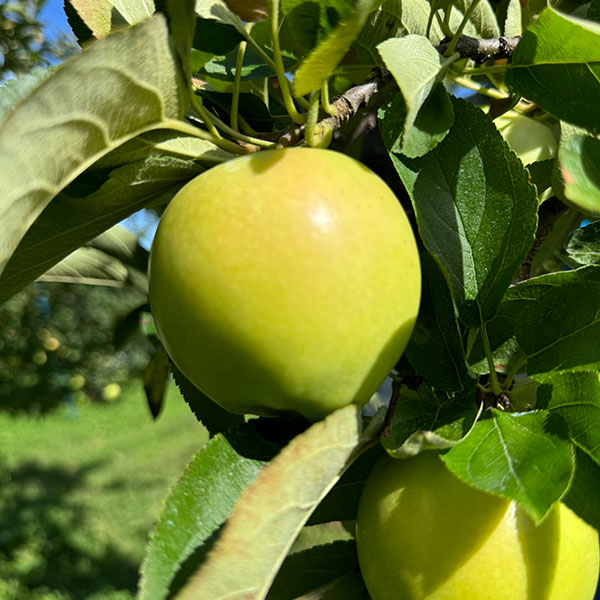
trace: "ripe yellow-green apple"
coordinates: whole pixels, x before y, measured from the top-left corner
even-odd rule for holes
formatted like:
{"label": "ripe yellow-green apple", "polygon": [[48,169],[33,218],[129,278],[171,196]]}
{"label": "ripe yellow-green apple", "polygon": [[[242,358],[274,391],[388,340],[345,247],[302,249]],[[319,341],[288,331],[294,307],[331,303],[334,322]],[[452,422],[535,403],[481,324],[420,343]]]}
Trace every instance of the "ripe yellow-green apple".
{"label": "ripe yellow-green apple", "polygon": [[409,459],[398,460],[385,456],[377,463],[367,479],[360,501],[357,519],[357,545],[360,565],[371,600],[592,600],[598,578],[599,552],[598,533],[563,504],[557,504],[538,527],[515,502],[490,495],[468,486],[450,472],[436,453],[428,451]]}
{"label": "ripe yellow-green apple", "polygon": [[314,420],[350,403],[363,404],[374,393],[405,348],[416,320],[420,297],[420,270],[418,254],[410,223],[392,191],[370,170],[343,154],[327,150],[303,148],[264,151],[230,160],[206,171],[181,189],[162,216],[152,247],[149,271],[150,300],[159,333],[171,358],[188,379],[218,404],[235,413],[271,414],[292,411]]}

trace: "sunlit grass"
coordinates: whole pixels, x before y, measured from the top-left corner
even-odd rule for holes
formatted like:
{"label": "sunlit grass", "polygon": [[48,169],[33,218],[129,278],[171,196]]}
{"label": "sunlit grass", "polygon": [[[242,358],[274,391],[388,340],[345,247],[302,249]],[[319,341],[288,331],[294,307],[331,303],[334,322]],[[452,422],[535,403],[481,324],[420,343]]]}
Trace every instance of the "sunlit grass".
{"label": "sunlit grass", "polygon": [[169,389],[165,410],[155,423],[150,416],[140,384],[136,382],[125,391],[119,401],[108,406],[79,400],[76,415],[65,409],[44,418],[13,417],[0,413],[0,600],[72,600],[77,599],[128,600],[134,597],[140,563],[149,532],[160,509],[162,500],[184,466],[207,439],[206,433],[173,387]]}

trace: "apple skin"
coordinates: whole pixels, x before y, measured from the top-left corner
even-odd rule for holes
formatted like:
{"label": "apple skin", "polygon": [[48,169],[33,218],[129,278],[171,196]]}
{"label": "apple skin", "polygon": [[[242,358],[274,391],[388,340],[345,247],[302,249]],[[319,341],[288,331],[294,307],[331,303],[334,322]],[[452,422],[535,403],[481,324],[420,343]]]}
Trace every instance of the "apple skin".
{"label": "apple skin", "polygon": [[362,573],[372,600],[593,600],[598,578],[599,550],[598,533],[562,503],[557,504],[538,528],[516,503],[484,493],[465,484],[449,471],[436,453],[427,451],[407,460],[397,460],[385,456],[377,463],[367,479],[359,505],[357,520],[357,548]]}
{"label": "apple skin", "polygon": [[419,307],[421,280],[418,253],[410,223],[392,191],[371,171],[346,155],[322,149],[291,148],[256,153],[231,160],[203,173],[181,189],[163,215],[152,246],[149,271],[150,301],[161,339],[175,364],[202,392],[231,412],[269,415],[294,411],[314,421],[352,402],[363,405],[377,389],[404,350],[413,329]]}

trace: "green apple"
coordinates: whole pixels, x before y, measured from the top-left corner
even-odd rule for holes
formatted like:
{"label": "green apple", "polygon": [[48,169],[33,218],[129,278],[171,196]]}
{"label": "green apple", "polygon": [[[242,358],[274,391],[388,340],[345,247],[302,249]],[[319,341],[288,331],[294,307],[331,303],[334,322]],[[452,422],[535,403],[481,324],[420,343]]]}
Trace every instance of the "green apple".
{"label": "green apple", "polygon": [[563,504],[557,504],[537,528],[527,514],[513,502],[481,492],[463,483],[449,471],[436,453],[428,451],[406,460],[397,460],[384,456],[368,477],[360,502],[357,519],[357,545],[360,565],[371,600],[592,600],[598,579],[599,561],[598,533]]}
{"label": "green apple", "polygon": [[294,148],[259,152],[232,160],[206,171],[181,189],[162,216],[151,251],[149,281],[151,306],[162,341],[175,364],[204,394],[234,413],[270,414],[294,411],[314,420],[350,403],[363,404],[375,392],[405,348],[416,320],[420,297],[420,268],[416,244],[409,221],[390,188],[366,167],[343,154],[321,149]]}

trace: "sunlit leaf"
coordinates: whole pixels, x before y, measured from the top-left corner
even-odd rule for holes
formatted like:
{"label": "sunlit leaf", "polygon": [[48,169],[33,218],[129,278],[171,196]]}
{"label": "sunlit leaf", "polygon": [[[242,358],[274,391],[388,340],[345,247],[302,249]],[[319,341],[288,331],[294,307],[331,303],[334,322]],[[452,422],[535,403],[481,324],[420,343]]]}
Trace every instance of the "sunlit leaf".
{"label": "sunlit leaf", "polygon": [[355,406],[349,406],[333,413],[292,440],[259,476],[243,495],[208,558],[200,567],[177,597],[181,600],[196,598],[247,597],[259,600],[265,597],[278,570],[300,530],[316,506],[337,481],[351,456],[366,441],[361,432],[360,412]]}
{"label": "sunlit leaf", "polygon": [[466,439],[452,448],[442,458],[451,471],[462,480],[479,489],[515,500],[539,523],[552,508],[553,503],[560,500],[568,490],[574,471],[574,454],[567,438],[564,424],[556,416],[544,411],[508,414],[494,409],[478,422]]}
{"label": "sunlit leaf", "polygon": [[411,159],[391,153],[391,157],[412,199],[422,240],[428,250],[446,270],[461,320],[467,325],[477,326],[494,316],[505,292],[532,244],[537,223],[537,201],[535,189],[529,182],[528,175],[521,163],[509,149],[494,125],[482,111],[466,101],[453,99],[455,122],[444,140],[430,152],[421,158]]}
{"label": "sunlit leaf", "polygon": [[570,258],[583,265],[600,265],[600,221],[595,221],[574,231],[567,246],[567,252]]}
{"label": "sunlit leaf", "polygon": [[525,32],[512,57],[512,67],[506,72],[506,83],[517,93],[538,104],[547,111],[561,119],[583,127],[600,129],[600,114],[596,107],[600,104],[600,25],[591,21],[587,21],[546,8],[539,15],[531,27]]}
{"label": "sunlit leaf", "polygon": [[239,455],[224,437],[217,435],[200,451],[189,465],[167,499],[143,561],[139,595],[140,600],[161,600],[168,597],[170,584],[181,563],[221,525],[225,522],[243,491],[256,476],[264,464],[260,461],[249,459]]}
{"label": "sunlit leaf", "polygon": [[164,18],[159,15],[93,44],[46,80],[8,116],[0,129],[0,169],[3,175],[0,181],[0,218],[5,229],[0,241],[0,272],[3,268],[25,233],[48,204],[61,190],[100,158],[126,141],[146,131],[163,127],[182,116],[185,107],[184,90],[179,68],[171,52]]}

